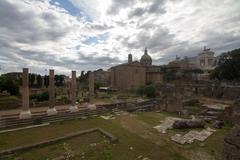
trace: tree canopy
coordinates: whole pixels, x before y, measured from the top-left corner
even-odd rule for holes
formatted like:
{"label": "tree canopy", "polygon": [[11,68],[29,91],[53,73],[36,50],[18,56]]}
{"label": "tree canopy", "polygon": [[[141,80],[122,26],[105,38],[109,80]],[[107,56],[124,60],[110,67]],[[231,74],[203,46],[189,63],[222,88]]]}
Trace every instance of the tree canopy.
{"label": "tree canopy", "polygon": [[240,48],[226,53],[221,54],[218,61],[218,66],[211,72],[210,77],[211,79],[226,80],[240,80]]}
{"label": "tree canopy", "polygon": [[12,95],[19,95],[19,82],[16,80],[10,77],[4,76],[0,76],[0,91],[6,91],[10,93]]}

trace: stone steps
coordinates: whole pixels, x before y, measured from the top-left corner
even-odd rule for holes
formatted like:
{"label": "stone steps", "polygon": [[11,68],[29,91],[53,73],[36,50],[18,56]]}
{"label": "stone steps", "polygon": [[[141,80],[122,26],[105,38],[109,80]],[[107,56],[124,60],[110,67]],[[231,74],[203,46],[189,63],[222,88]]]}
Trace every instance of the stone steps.
{"label": "stone steps", "polygon": [[74,113],[69,112],[57,113],[59,114],[48,116],[47,114],[39,115],[33,115],[31,118],[27,119],[20,119],[17,117],[5,118],[1,118],[0,121],[0,130],[8,128],[13,128],[18,126],[29,125],[44,123],[49,122],[54,122],[66,120],[76,119],[89,116],[96,115],[108,112],[108,110],[104,108],[100,107],[98,109],[90,111],[91,110],[82,110],[78,112],[72,112]]}
{"label": "stone steps", "polygon": [[43,112],[33,113],[32,117],[28,119],[19,119],[19,115],[13,116],[8,116],[10,117],[5,116],[0,118],[0,130],[2,130],[12,128],[16,128],[20,126],[34,125],[38,124],[56,122],[67,120],[78,119],[82,117],[86,117],[96,115],[98,115],[111,112],[113,108],[117,108],[123,110],[129,111],[144,110],[153,110],[155,105],[155,101],[149,100],[151,101],[147,101],[139,103],[135,103],[134,106],[128,107],[127,103],[119,105],[117,104],[99,105],[96,110],[90,110],[86,108],[82,108],[77,112],[70,112],[69,110],[65,110],[57,111],[59,112],[55,115],[49,115],[48,116],[46,112]]}

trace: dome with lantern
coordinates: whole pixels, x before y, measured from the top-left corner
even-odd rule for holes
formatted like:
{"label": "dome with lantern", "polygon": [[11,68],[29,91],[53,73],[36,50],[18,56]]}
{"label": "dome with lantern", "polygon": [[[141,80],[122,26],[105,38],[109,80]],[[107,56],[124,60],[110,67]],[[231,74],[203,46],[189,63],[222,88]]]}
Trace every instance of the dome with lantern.
{"label": "dome with lantern", "polygon": [[144,56],[143,54],[140,60],[140,63],[144,66],[151,66],[152,64],[152,59],[150,55],[148,55],[147,47],[146,49],[145,47]]}

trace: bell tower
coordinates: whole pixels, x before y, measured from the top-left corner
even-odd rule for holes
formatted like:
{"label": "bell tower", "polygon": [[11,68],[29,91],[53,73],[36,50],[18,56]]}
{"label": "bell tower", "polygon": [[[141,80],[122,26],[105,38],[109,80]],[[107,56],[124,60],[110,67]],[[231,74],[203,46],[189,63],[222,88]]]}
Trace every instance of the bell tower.
{"label": "bell tower", "polygon": [[128,63],[132,63],[132,54],[130,54],[132,53],[128,54]]}

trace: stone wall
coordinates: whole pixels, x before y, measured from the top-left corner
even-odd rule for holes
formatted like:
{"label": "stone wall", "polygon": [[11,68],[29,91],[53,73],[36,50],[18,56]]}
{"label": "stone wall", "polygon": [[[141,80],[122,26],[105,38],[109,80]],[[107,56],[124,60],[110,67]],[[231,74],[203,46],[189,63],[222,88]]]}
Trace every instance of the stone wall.
{"label": "stone wall", "polygon": [[158,103],[159,109],[164,111],[173,112],[180,112],[183,108],[182,102],[183,96],[181,93],[182,88],[178,88],[174,85],[166,85],[161,87],[161,92],[160,99]]}
{"label": "stone wall", "polygon": [[222,154],[222,160],[239,160],[240,158],[240,126],[237,126],[233,128],[231,132],[224,140]]}
{"label": "stone wall", "polygon": [[145,80],[146,75],[145,68],[140,66],[134,66],[122,65],[124,66],[119,66],[112,69],[111,77],[112,81],[111,79],[112,84],[110,85],[114,88],[113,89],[123,90],[128,89],[135,87],[138,87],[144,85],[145,85]]}

